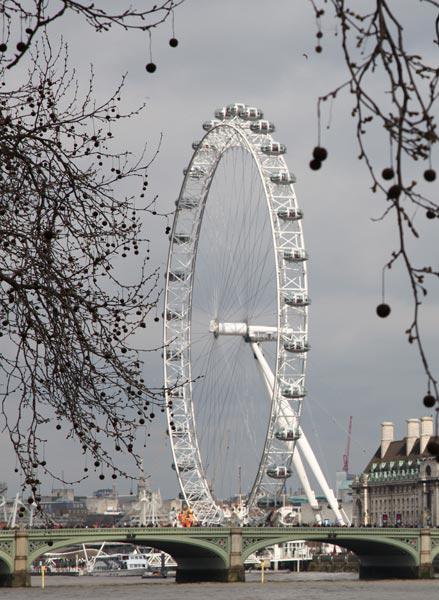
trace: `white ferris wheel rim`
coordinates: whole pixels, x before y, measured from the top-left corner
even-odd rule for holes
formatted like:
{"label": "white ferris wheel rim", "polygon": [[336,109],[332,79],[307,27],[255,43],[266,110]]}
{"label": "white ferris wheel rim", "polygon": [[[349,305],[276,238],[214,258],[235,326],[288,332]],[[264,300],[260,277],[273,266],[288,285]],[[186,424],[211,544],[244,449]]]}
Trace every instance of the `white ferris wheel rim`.
{"label": "white ferris wheel rim", "polygon": [[[238,147],[247,151],[255,164],[263,187],[269,217],[275,262],[277,307],[276,356],[274,379],[271,384],[271,410],[259,466],[249,497],[249,506],[255,506],[259,498],[266,498],[268,506],[275,504],[280,492],[285,490],[298,430],[304,390],[306,352],[308,348],[307,333],[308,293],[305,250],[300,212],[292,183],[278,182],[282,174],[290,174],[282,152],[269,154],[267,148],[280,150],[282,145],[274,141],[270,134],[274,128],[261,118],[254,120],[242,118],[235,107],[242,107],[241,112],[258,110],[241,105],[231,105],[223,110],[224,118],[203,125],[207,132],[196,148],[186,171],[178,200],[171,234],[166,275],[164,321],[164,371],[168,428],[175,469],[183,498],[202,522],[212,524],[221,522],[221,510],[209,486],[199,449],[192,396],[191,356],[190,342],[194,277],[198,245],[204,210],[217,166],[228,149]],[[282,438],[278,434],[280,426],[285,431],[295,431],[294,437]],[[253,340],[258,352],[260,344]]]}

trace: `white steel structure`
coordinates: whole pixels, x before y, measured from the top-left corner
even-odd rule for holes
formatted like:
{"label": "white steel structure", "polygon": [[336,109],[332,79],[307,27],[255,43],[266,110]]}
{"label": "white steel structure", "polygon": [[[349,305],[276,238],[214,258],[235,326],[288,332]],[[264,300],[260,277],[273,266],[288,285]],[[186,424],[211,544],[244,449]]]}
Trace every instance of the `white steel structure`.
{"label": "white steel structure", "polygon": [[[271,402],[266,403],[264,435],[259,447],[259,457],[248,496],[248,510],[281,506],[288,479],[296,469],[314,509],[317,504],[295,446],[299,440],[305,456],[327,495],[339,522],[343,522],[333,494],[327,485],[299,424],[305,389],[305,362],[309,348],[307,320],[309,302],[306,269],[306,256],[301,221],[303,216],[292,185],[295,180],[284,159],[286,147],[273,139],[274,125],[263,118],[261,110],[241,104],[232,104],[215,112],[215,119],[202,124],[206,133],[202,140],[193,144],[194,153],[187,169],[176,207],[167,266],[164,321],[164,365],[168,426],[174,462],[183,497],[201,522],[209,524],[222,522],[222,511],[216,502],[212,486],[212,459],[202,456],[200,438],[214,435],[212,427],[224,427],[216,449],[229,449],[228,432],[238,423],[243,430],[259,428],[261,419],[252,408],[255,392],[244,402],[247,424],[241,423],[235,413],[224,414],[226,400],[233,408],[245,396],[246,388],[242,383],[243,370],[236,367],[243,353],[255,358]],[[198,350],[200,367],[195,368],[197,328],[201,339],[207,336],[211,351]],[[203,276],[210,276],[216,281],[212,301],[204,298]],[[217,407],[201,427],[198,418],[214,400]],[[216,195],[215,180],[221,177],[221,168],[228,182]],[[221,354],[225,365],[209,380],[208,372],[217,366]],[[232,356],[226,338],[240,344],[237,354]],[[205,301],[203,320],[198,310],[196,296]],[[224,458],[222,470],[231,470]],[[229,385],[234,376],[237,387]]]}

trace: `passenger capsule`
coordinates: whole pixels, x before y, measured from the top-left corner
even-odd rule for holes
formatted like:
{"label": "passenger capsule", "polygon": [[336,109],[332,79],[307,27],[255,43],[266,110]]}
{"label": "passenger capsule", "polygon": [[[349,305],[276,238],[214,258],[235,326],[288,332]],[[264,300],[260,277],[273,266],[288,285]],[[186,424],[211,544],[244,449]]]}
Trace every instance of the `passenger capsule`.
{"label": "passenger capsule", "polygon": [[263,118],[263,112],[259,109],[255,107],[249,107],[247,106],[239,111],[239,117],[244,120],[254,121],[259,120]]}
{"label": "passenger capsule", "polygon": [[221,120],[222,120],[226,119],[227,115],[227,108],[225,107],[221,107],[223,108],[216,109],[214,114],[216,119]]}
{"label": "passenger capsule", "polygon": [[193,179],[202,179],[205,175],[206,174],[205,170],[200,167],[196,166],[193,166],[189,169],[184,169],[183,172],[184,176],[188,175],[187,176]]}
{"label": "passenger capsule", "polygon": [[193,493],[191,494],[190,494],[188,499],[190,503],[206,500],[206,497],[199,493]]}
{"label": "passenger capsule", "polygon": [[250,124],[250,129],[253,133],[266,134],[271,133],[275,131],[275,127],[273,123],[266,120],[261,120]]}
{"label": "passenger capsule", "polygon": [[166,351],[166,359],[170,361],[178,361],[180,360],[182,355],[180,351],[176,350],[173,350],[168,348]]}
{"label": "passenger capsule", "polygon": [[288,442],[293,441],[297,441],[300,437],[300,430],[296,429],[282,427],[277,429],[274,434],[276,438],[281,441],[285,441]]}
{"label": "passenger capsule", "polygon": [[289,250],[284,250],[283,255],[284,260],[287,262],[302,262],[308,259],[308,255],[306,251],[303,249],[293,249]]}
{"label": "passenger capsule", "polygon": [[283,345],[285,350],[292,353],[302,353],[310,351],[310,345],[306,339],[302,338],[303,339],[288,340],[284,341]]}
{"label": "passenger capsule", "polygon": [[174,311],[168,309],[166,312],[166,320],[176,320],[181,318],[181,316],[178,312]]}
{"label": "passenger capsule", "polygon": [[[195,462],[194,462],[190,460],[186,460],[178,463],[178,470],[181,472],[186,472],[194,470],[196,467]],[[172,467],[173,470],[177,470],[175,465],[173,462]]]}
{"label": "passenger capsule", "polygon": [[197,208],[199,203],[199,198],[183,197],[176,201],[178,202],[177,203],[178,207],[182,209],[190,209]]}
{"label": "passenger capsule", "polygon": [[196,141],[192,143],[192,146],[193,150],[202,150],[200,151],[207,150],[211,150],[215,149],[215,145],[206,142]]}
{"label": "passenger capsule", "polygon": [[189,432],[187,428],[183,425],[176,425],[172,430],[171,428],[172,435],[175,437],[185,437]]}
{"label": "passenger capsule", "polygon": [[281,395],[286,398],[301,398],[306,396],[306,390],[301,386],[295,385],[297,386],[289,385],[285,385],[281,387]]}
{"label": "passenger capsule", "polygon": [[218,120],[212,120],[204,122],[202,126],[205,131],[209,131],[215,127],[216,126],[220,124],[220,121]]}
{"label": "passenger capsule", "polygon": [[182,244],[187,243],[191,240],[191,236],[189,234],[183,233],[175,233],[173,237],[173,239],[174,243],[178,244]]}
{"label": "passenger capsule", "polygon": [[296,178],[294,174],[293,174],[288,171],[281,171],[277,173],[273,173],[270,177],[271,182],[280,185],[285,185],[292,184],[296,182]]}
{"label": "passenger capsule", "polygon": [[226,116],[229,117],[233,117],[238,116],[240,111],[246,108],[246,105],[241,103],[234,103],[236,104],[231,104],[226,107]]}
{"label": "passenger capsule", "polygon": [[308,295],[304,293],[297,293],[293,294],[284,296],[284,300],[287,305],[292,306],[307,306],[310,304],[310,300]]}
{"label": "passenger capsule", "polygon": [[187,276],[187,274],[183,271],[170,271],[168,275],[168,278],[170,282],[182,282],[186,280]]}
{"label": "passenger capsule", "polygon": [[258,508],[264,509],[273,508],[279,508],[283,506],[283,501],[282,499],[277,497],[278,498],[263,496],[265,497],[262,497],[257,500],[257,504]]}
{"label": "passenger capsule", "polygon": [[269,477],[276,479],[285,479],[291,476],[292,472],[290,468],[286,466],[283,465],[279,466],[273,465],[271,465],[267,467],[267,471],[266,472]]}
{"label": "passenger capsule", "polygon": [[299,208],[293,207],[289,208],[285,207],[278,208],[277,214],[280,219],[288,221],[294,221],[299,220],[303,218],[303,210]]}
{"label": "passenger capsule", "polygon": [[286,150],[286,146],[285,145],[274,141],[261,145],[261,151],[268,156],[277,156],[285,154]]}

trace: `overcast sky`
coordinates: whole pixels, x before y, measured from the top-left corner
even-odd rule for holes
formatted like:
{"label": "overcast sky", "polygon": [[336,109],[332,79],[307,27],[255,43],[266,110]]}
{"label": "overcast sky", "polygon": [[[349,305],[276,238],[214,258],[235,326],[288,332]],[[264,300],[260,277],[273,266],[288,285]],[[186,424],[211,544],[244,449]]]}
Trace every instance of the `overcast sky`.
{"label": "overcast sky", "polygon": [[[408,344],[403,333],[411,321],[412,309],[407,277],[400,267],[395,267],[388,278],[387,299],[393,311],[386,320],[376,317],[375,308],[380,301],[381,270],[395,244],[396,232],[391,218],[379,223],[372,222],[385,208],[384,198],[370,193],[370,185],[364,164],[357,159],[350,95],[341,96],[333,106],[331,128],[323,133],[323,143],[330,155],[319,173],[310,171],[308,164],[316,139],[316,98],[344,80],[345,75],[337,40],[333,40],[334,21],[329,18],[323,22],[323,54],[315,54],[315,24],[307,0],[227,0],[215,1],[189,0],[176,10],[175,20],[178,49],[169,48],[170,26],[168,22],[153,34],[153,56],[158,68],[152,76],[144,70],[149,61],[147,35],[118,33],[97,36],[74,18],[64,24],[64,33],[71,47],[71,55],[80,75],[85,77],[90,60],[95,64],[98,94],[103,96],[112,89],[122,72],[128,72],[125,100],[130,107],[146,100],[147,110],[125,128],[121,138],[136,151],[147,141],[152,152],[163,133],[162,148],[149,173],[151,195],[158,194],[160,208],[171,210],[182,182],[182,170],[192,157],[191,142],[202,137],[202,121],[212,118],[214,109],[236,101],[258,106],[276,125],[276,138],[287,145],[286,161],[297,176],[296,193],[305,212],[304,229],[306,247],[311,257],[308,267],[310,295],[310,341],[312,345],[307,367],[308,396],[304,404],[303,425],[331,483],[342,464],[349,415],[353,415],[353,434],[350,462],[350,472],[360,472],[379,443],[379,425],[382,420],[394,420],[397,435],[404,436],[406,418],[425,415],[421,402],[427,386],[415,347]],[[159,487],[165,496],[175,496],[178,492],[163,420],[152,429],[151,441],[145,455],[145,467],[154,488]],[[422,323],[426,344],[435,371],[439,370],[438,339],[438,307],[439,287],[432,285]],[[415,249],[422,262],[439,268],[438,223],[418,214],[415,220],[423,234]],[[167,253],[166,221],[149,220],[147,225],[152,244],[152,263],[164,267]],[[0,479],[7,480],[11,495],[19,484],[13,477],[14,460],[3,436],[0,440]],[[434,52],[423,32],[419,6],[412,9],[411,29],[413,48]],[[59,451],[55,459],[66,474],[83,467],[81,455],[66,450],[65,457]],[[375,132],[369,139],[380,169],[389,165],[384,138]],[[161,372],[160,356],[150,360],[144,374],[155,385]],[[150,324],[144,343],[151,346],[161,343],[161,325]],[[103,486],[96,476],[80,487],[84,493]],[[375,89],[385,92],[379,80]],[[405,2],[394,2],[402,9]]]}

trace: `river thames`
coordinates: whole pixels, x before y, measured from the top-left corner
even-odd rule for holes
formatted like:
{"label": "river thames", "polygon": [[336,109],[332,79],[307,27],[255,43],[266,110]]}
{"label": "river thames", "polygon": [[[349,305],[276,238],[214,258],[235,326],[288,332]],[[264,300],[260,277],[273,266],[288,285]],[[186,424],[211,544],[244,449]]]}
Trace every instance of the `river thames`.
{"label": "river thames", "polygon": [[125,578],[117,577],[47,577],[45,590],[40,589],[41,580],[38,576],[32,579],[32,588],[20,589],[0,589],[0,598],[15,600],[40,600],[44,599],[63,600],[75,600],[79,597],[89,600],[146,600],[173,600],[177,597],[182,600],[257,600],[288,600],[300,597],[310,600],[413,600],[434,598],[439,590],[439,579],[431,580],[401,580],[359,581],[356,574],[302,573],[267,573],[266,583],[260,583],[260,574],[249,573],[246,583],[230,584],[205,583],[199,584],[176,584],[171,580],[142,580],[136,577]]}

